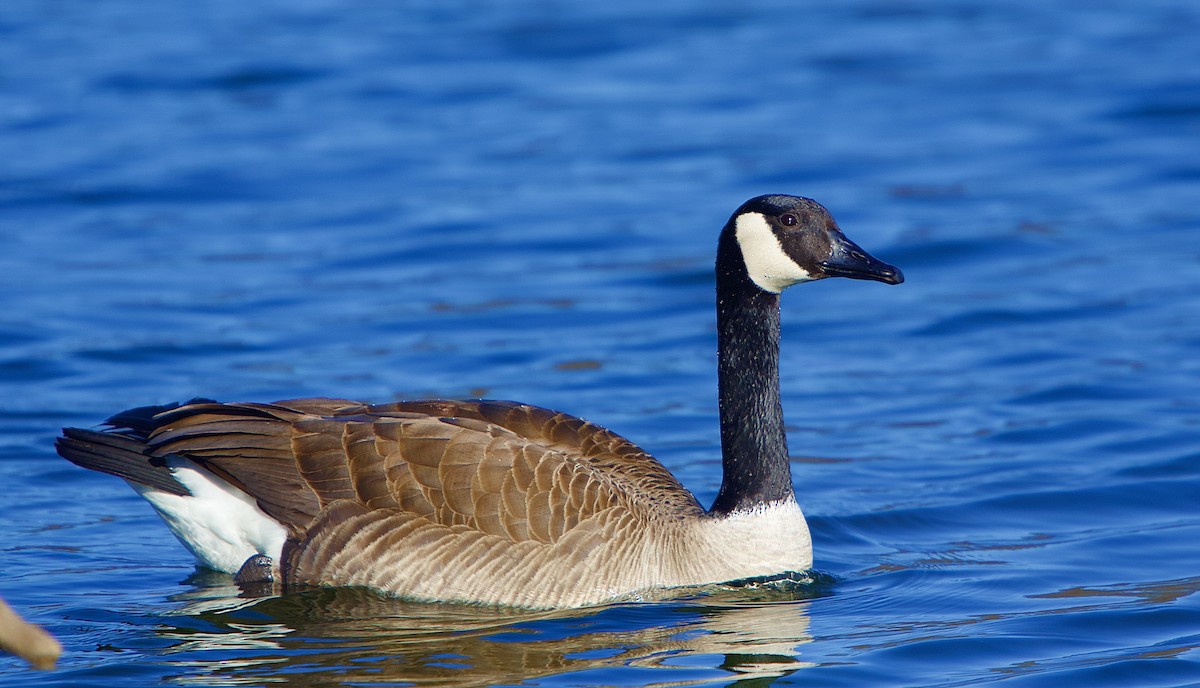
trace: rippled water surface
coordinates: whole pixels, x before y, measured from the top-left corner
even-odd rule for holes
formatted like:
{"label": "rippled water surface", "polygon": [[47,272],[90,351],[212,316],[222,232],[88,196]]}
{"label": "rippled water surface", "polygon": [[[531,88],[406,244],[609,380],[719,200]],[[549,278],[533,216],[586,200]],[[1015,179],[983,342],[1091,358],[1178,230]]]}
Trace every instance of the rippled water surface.
{"label": "rippled water surface", "polygon": [[[1200,684],[1200,21],[1196,2],[897,1],[391,3],[334,1],[164,3],[4,0],[0,27],[0,594],[67,647],[56,673],[30,673],[13,657],[0,658],[0,683],[7,686],[286,685],[823,685],[1179,686]],[[711,265],[717,230],[741,200],[767,191],[810,195],[830,207],[850,237],[907,273],[902,287],[836,280],[798,287],[784,295],[783,392],[795,482],[816,542],[813,581],[786,589],[719,589],[665,601],[552,614],[407,603],[348,589],[244,600],[226,576],[198,571],[148,506],[119,480],[71,467],[51,450],[59,426],[93,426],[117,409],[202,395],[235,401],[331,394],[376,401],[431,395],[512,398],[561,409],[607,425],[651,450],[707,503],[719,487]]]}

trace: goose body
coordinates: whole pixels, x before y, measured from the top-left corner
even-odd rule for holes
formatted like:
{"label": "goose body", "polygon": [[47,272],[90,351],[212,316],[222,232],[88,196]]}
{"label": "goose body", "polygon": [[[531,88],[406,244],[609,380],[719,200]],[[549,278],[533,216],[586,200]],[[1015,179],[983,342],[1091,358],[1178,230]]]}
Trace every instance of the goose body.
{"label": "goose body", "polygon": [[66,429],[55,447],[62,456],[81,466],[122,477],[147,499],[202,566],[233,573],[257,566],[283,585],[357,585],[418,599],[540,607],[583,606],[628,598],[659,589],[707,584],[807,570],[812,564],[811,539],[792,487],[778,386],[779,291],[792,284],[836,275],[899,284],[900,271],[873,258],[844,237],[827,211],[813,200],[791,196],[764,196],[749,200],[733,214],[720,236],[717,263],[718,347],[723,480],[717,499],[708,511],[653,457],[614,432],[569,415],[515,402],[430,400],[373,405],[338,399],[300,399],[267,404],[194,401],[181,405],[133,409],[109,418],[106,431]]}

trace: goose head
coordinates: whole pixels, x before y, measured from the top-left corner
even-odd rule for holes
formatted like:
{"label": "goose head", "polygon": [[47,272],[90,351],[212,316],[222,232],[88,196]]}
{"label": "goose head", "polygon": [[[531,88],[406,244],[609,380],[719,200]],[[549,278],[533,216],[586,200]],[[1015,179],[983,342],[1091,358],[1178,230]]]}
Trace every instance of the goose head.
{"label": "goose head", "polygon": [[[900,270],[873,257],[844,235],[827,209],[811,199],[785,195],[766,195],[750,199],[734,213],[722,234],[722,252],[726,270],[744,270],[744,275],[760,290],[775,294],[794,284],[830,277],[843,277],[897,284],[905,281]],[[735,261],[730,254],[741,256]]]}

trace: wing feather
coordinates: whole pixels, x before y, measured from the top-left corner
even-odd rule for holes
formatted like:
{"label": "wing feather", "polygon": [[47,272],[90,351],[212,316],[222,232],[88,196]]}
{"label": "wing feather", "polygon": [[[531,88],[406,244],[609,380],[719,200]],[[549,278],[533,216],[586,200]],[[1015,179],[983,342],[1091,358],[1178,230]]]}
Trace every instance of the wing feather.
{"label": "wing feather", "polygon": [[[203,401],[161,411],[150,420],[131,416],[126,436],[143,432],[151,456],[185,455],[254,496],[265,512],[284,523],[292,534],[289,564],[303,578],[319,578],[319,569],[349,570],[344,556],[362,563],[393,545],[422,551],[436,560],[469,551],[516,551],[575,541],[587,533],[601,541],[652,520],[703,514],[702,508],[661,464],[623,437],[578,418],[541,408],[507,402],[434,400],[369,406],[339,399],[299,399],[266,404],[221,404]],[[337,554],[354,541],[353,554]]]}

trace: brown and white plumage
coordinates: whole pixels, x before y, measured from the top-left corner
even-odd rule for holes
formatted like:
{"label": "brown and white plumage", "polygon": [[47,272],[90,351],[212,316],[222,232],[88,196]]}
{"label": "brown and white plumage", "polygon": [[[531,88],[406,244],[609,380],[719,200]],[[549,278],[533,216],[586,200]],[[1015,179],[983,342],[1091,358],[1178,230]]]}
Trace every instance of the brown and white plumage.
{"label": "brown and white plumage", "polygon": [[[125,478],[156,507],[172,530],[203,565],[233,573],[253,554],[266,554],[283,584],[360,585],[419,599],[550,607],[596,604],[648,591],[805,570],[812,565],[808,530],[792,492],[778,402],[778,291],[788,284],[838,274],[896,283],[902,279],[897,270],[872,259],[842,236],[823,208],[808,199],[775,196],[752,199],[727,224],[718,261],[719,328],[721,335],[722,436],[726,479],[714,508],[708,512],[657,460],[615,433],[575,417],[532,406],[502,401],[412,401],[373,405],[334,399],[304,399],[265,404],[223,404],[200,399],[181,406],[134,409],[112,417],[108,431],[67,429],[57,445],[60,453],[74,463]],[[738,342],[756,335],[745,314],[764,321],[760,342]],[[745,358],[753,370],[730,370]]]}

